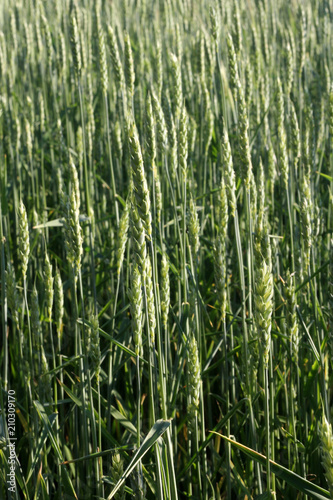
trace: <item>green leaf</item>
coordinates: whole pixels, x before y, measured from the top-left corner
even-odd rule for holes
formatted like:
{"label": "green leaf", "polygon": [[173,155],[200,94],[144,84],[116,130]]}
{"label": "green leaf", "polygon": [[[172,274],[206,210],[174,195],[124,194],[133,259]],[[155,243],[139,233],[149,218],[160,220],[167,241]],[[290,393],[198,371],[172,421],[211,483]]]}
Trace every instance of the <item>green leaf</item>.
{"label": "green leaf", "polygon": [[113,406],[111,404],[110,411],[110,412],[114,419],[115,419],[124,427],[135,436],[137,435],[137,431],[136,427],[132,424],[132,422],[127,419],[122,413]]}
{"label": "green leaf", "polygon": [[268,492],[266,492],[264,493],[259,495],[255,497],[255,500],[270,500],[271,496]]}
{"label": "green leaf", "polygon": [[[129,348],[119,342],[113,337],[104,331],[100,328],[98,328],[99,333],[105,338],[110,341],[116,345],[125,352],[131,356],[136,359],[136,355],[134,351],[133,351]],[[89,321],[85,320],[84,321],[80,318],[76,320],[78,323],[83,325],[83,324],[89,327],[91,327],[91,323]],[[144,363],[149,363],[145,359],[139,356],[140,361]]]}
{"label": "green leaf", "polygon": [[[63,462],[63,457],[55,436],[52,429],[52,425],[46,412],[43,406],[40,402],[35,400],[33,403],[42,422],[47,430],[50,441],[53,449],[60,462]],[[72,498],[78,499],[76,494],[72,483],[67,470],[65,467],[61,467],[61,472],[62,480],[65,492]]]}
{"label": "green leaf", "polygon": [[[44,445],[47,438],[48,433],[48,429],[44,426],[43,430],[38,440],[36,451],[33,462],[32,462],[28,476],[26,480],[26,483],[28,483],[34,471],[35,467],[37,463],[41,458],[41,453],[40,453]],[[57,417],[57,413],[53,413],[49,417],[48,416],[51,427],[52,427],[54,422]]]}
{"label": "green leaf", "polygon": [[285,429],[282,426],[280,429],[282,433],[286,438],[287,439],[297,446],[298,450],[300,453],[304,453],[306,452],[306,448],[303,444],[302,442],[301,442]]}
{"label": "green leaf", "polygon": [[[64,224],[64,219],[62,218],[58,218],[36,226],[33,226],[33,229],[39,229],[53,227],[62,227]],[[79,218],[80,222],[83,222],[90,221],[90,219],[88,216],[80,215]]]}
{"label": "green leaf", "polygon": [[311,280],[319,274],[329,265],[330,261],[327,261],[319,268],[309,277],[300,284],[295,290],[296,293],[309,283]]}
{"label": "green leaf", "polygon": [[63,388],[72,401],[79,407],[83,406],[82,405],[82,401],[78,398],[75,395],[66,385],[57,378],[57,380],[61,387],[63,387]]}
{"label": "green leaf", "polygon": [[142,444],[133,457],[129,465],[116,485],[106,500],[111,500],[122,485],[126,479],[131,473],[139,462],[141,461],[143,457],[156,442],[163,433],[167,430],[170,425],[170,420],[157,420],[144,440]]}
{"label": "green leaf", "polygon": [[[328,491],[314,484],[293,472],[269,459],[271,470],[275,475],[296,489],[314,499],[321,500],[330,499],[331,497]],[[265,467],[267,460],[265,456],[223,435],[212,430],[211,432],[218,435],[246,454],[252,459],[255,460]]]}
{"label": "green leaf", "polygon": [[98,458],[102,456],[104,456],[112,452],[120,450],[128,450],[133,449],[127,446],[126,446],[122,447],[119,447],[113,448],[99,452],[92,453],[88,455],[75,459],[67,460],[59,464],[60,465],[66,465],[71,463],[75,463]]}
{"label": "green leaf", "polygon": [[326,174],[319,172],[315,172],[317,173],[323,177],[330,181],[333,181],[333,177]]}
{"label": "green leaf", "polygon": [[[201,446],[198,451],[193,454],[190,460],[182,471],[178,476],[179,479],[184,476],[188,470],[197,459],[197,457],[207,446],[213,437],[213,432],[221,429],[227,422],[238,410],[245,402],[249,402],[247,398],[243,398],[227,413],[223,419],[219,421],[217,425],[214,427],[214,431],[211,432]],[[213,394],[211,395],[219,400],[219,397]],[[222,399],[219,401],[223,401]]]}

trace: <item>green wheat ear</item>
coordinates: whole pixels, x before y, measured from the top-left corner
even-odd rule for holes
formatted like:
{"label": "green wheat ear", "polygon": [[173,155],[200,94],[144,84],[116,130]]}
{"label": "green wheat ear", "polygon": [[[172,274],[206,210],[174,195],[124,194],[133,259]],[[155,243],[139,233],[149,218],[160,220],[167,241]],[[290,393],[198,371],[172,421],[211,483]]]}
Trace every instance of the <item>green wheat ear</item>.
{"label": "green wheat ear", "polygon": [[190,199],[190,204],[189,221],[188,225],[189,231],[189,242],[194,256],[198,255],[200,245],[199,236],[200,232],[200,228],[199,219],[195,202],[192,196]]}
{"label": "green wheat ear", "polygon": [[13,320],[15,325],[18,330],[20,329],[19,324],[19,295],[18,295],[16,279],[15,275],[15,271],[10,262],[8,262],[6,272],[6,279],[7,293],[8,305],[12,315]]}
{"label": "green wheat ear", "polygon": [[325,470],[325,475],[331,496],[333,497],[333,442],[332,427],[327,420],[325,415],[323,415],[322,422],[323,423],[319,423],[319,430],[321,441],[322,463]]}
{"label": "green wheat ear", "polygon": [[125,80],[124,73],[120,57],[119,52],[118,46],[115,34],[113,29],[109,24],[108,29],[108,38],[110,50],[111,57],[118,85],[119,85],[120,89],[124,89]]}
{"label": "green wheat ear", "polygon": [[142,356],[143,354],[142,338],[143,320],[143,305],[142,282],[142,278],[137,264],[135,264],[132,272],[131,281],[131,288],[128,292],[128,296],[130,301],[130,305],[132,320],[132,325],[133,339],[135,348],[135,352],[137,356]]}
{"label": "green wheat ear", "polygon": [[59,340],[62,332],[63,323],[64,309],[64,298],[63,285],[59,269],[57,267],[54,280],[54,290],[55,320],[57,328],[57,333]]}
{"label": "green wheat ear", "polygon": [[187,348],[188,352],[188,375],[189,385],[190,405],[188,409],[189,421],[191,426],[193,425],[193,421],[195,414],[199,407],[200,395],[201,376],[200,371],[200,367],[197,343],[195,337],[192,332],[189,337],[188,346]]}
{"label": "green wheat ear", "polygon": [[126,31],[124,34],[125,56],[125,77],[128,94],[129,103],[131,103],[134,93],[135,75],[133,57],[130,36]]}
{"label": "green wheat ear", "polygon": [[231,148],[228,135],[227,129],[224,124],[224,131],[222,143],[221,160],[223,170],[224,174],[224,178],[227,191],[229,204],[232,216],[234,217],[236,212],[237,207],[236,192],[236,187],[235,172],[233,166],[233,162]]}
{"label": "green wheat ear", "polygon": [[81,269],[81,263],[83,251],[82,245],[83,243],[82,229],[80,223],[80,213],[79,209],[80,205],[80,193],[77,172],[73,163],[71,163],[70,170],[71,171],[72,185],[71,193],[67,198],[63,196],[62,202],[64,217],[65,247],[67,254],[67,258],[73,269],[75,281],[76,280]]}
{"label": "green wheat ear", "polygon": [[161,271],[161,302],[162,322],[166,331],[167,328],[169,311],[170,307],[170,286],[169,267],[169,263],[165,253],[163,252],[162,256]]}
{"label": "green wheat ear", "polygon": [[129,218],[129,214],[130,204],[131,203],[127,202],[119,223],[118,238],[117,261],[117,272],[118,276],[120,275],[125,253],[126,245],[128,238]]}
{"label": "green wheat ear", "polygon": [[[111,476],[113,480],[114,484],[117,484],[124,472],[123,461],[119,453],[115,452],[112,458]],[[125,500],[126,493],[125,492],[125,485],[123,485],[114,496],[115,500]]]}
{"label": "green wheat ear", "polygon": [[45,287],[46,301],[48,316],[48,320],[51,322],[53,303],[54,295],[54,291],[53,287],[54,279],[52,273],[52,266],[49,259],[47,252],[45,255],[45,266],[44,270],[45,276]]}
{"label": "green wheat ear", "polygon": [[23,280],[25,280],[27,272],[30,250],[29,231],[27,215],[26,209],[21,199],[20,203],[18,216],[19,220],[18,248],[18,252],[21,265],[22,273]]}
{"label": "green wheat ear", "polygon": [[96,378],[97,384],[99,381],[100,373],[101,353],[100,349],[99,326],[98,316],[94,314],[91,314],[89,319],[91,324],[89,342],[89,355],[91,363],[92,370]]}
{"label": "green wheat ear", "polygon": [[128,125],[128,139],[131,156],[132,171],[134,188],[134,199],[139,215],[143,222],[148,238],[151,238],[152,230],[152,225],[150,203],[150,197],[146,177],[137,128],[133,122]]}
{"label": "green wheat ear", "polygon": [[71,20],[71,36],[72,56],[73,58],[75,71],[78,77],[80,77],[82,68],[81,49],[78,27],[77,22],[75,15],[72,15]]}
{"label": "green wheat ear", "polygon": [[257,273],[254,297],[256,326],[258,334],[262,347],[264,368],[267,369],[268,365],[271,339],[271,319],[273,308],[273,278],[269,267],[267,263],[263,261]]}
{"label": "green wheat ear", "polygon": [[106,56],[105,42],[104,31],[100,28],[98,35],[99,58],[100,80],[102,90],[104,97],[107,93],[108,87],[108,74]]}

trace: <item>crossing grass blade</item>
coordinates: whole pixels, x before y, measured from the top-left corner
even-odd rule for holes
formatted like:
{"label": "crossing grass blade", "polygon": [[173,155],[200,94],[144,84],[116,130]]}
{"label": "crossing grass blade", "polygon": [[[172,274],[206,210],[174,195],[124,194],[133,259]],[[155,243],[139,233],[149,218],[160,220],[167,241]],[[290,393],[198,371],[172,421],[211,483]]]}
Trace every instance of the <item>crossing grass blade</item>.
{"label": "crossing grass blade", "polygon": [[121,487],[126,479],[131,473],[144,456],[170,426],[170,421],[161,420],[157,420],[145,438],[140,447],[135,454],[127,468],[118,482],[106,500],[111,500],[117,492]]}
{"label": "crossing grass blade", "polygon": [[[307,495],[316,500],[323,500],[331,498],[329,491],[326,490],[303,478],[297,474],[287,469],[274,461],[270,460],[271,471],[280,479],[284,481],[299,491]],[[218,435],[233,446],[242,451],[252,459],[264,466],[266,465],[267,459],[264,455],[257,452],[252,449],[214,431],[209,431],[212,433]]]}

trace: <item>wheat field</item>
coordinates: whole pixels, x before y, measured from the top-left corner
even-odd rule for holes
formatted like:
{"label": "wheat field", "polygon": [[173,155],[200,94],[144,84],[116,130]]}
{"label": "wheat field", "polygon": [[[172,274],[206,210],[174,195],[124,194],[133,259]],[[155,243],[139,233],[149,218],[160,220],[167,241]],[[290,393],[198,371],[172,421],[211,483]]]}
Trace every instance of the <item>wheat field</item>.
{"label": "wheat field", "polygon": [[333,499],[332,369],[333,362],[333,0],[34,0],[0,1],[0,198],[1,284],[0,499],[192,499],[196,500],[269,499]]}

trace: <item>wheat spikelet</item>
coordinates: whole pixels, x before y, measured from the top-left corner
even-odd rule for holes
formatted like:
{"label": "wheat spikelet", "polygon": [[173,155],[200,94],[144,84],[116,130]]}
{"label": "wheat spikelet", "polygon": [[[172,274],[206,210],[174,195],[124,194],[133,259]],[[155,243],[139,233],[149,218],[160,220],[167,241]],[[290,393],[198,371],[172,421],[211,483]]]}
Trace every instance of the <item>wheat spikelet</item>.
{"label": "wheat spikelet", "polygon": [[[30,130],[31,140],[33,143],[35,132],[36,127],[35,122],[35,110],[34,103],[30,96],[26,96],[27,116],[27,120],[29,124]],[[31,145],[31,152],[32,150],[32,143]]]}
{"label": "wheat spikelet", "polygon": [[327,62],[325,62],[324,67],[324,85],[325,91],[329,97],[331,90],[331,80],[329,68],[327,64]]}
{"label": "wheat spikelet", "polygon": [[212,136],[214,127],[214,116],[212,110],[212,106],[210,97],[205,81],[201,80],[202,93],[203,97],[204,105],[204,111],[205,115],[204,117],[206,125],[204,131],[205,154],[207,155],[212,140]]}
{"label": "wheat spikelet", "polygon": [[196,256],[198,253],[200,245],[199,237],[200,231],[200,227],[199,220],[196,207],[195,202],[191,195],[190,202],[190,207],[189,222],[188,226],[189,230],[189,241],[191,249],[193,256]]}
{"label": "wheat spikelet", "polygon": [[289,269],[288,271],[285,284],[286,308],[286,325],[287,333],[291,340],[291,353],[297,366],[298,360],[299,338],[299,334],[297,318],[297,306],[294,281],[294,276],[290,274]]}
{"label": "wheat spikelet", "polygon": [[237,101],[238,97],[238,88],[240,84],[237,59],[232,37],[230,33],[228,33],[227,38],[228,54],[229,72],[230,76],[229,80],[232,93],[234,101]]}
{"label": "wheat spikelet", "polygon": [[155,303],[154,298],[152,278],[152,270],[151,261],[149,255],[147,257],[146,287],[147,301],[148,310],[149,332],[151,340],[152,345],[156,344],[155,343],[156,318]]}
{"label": "wheat spikelet", "polygon": [[322,422],[319,426],[319,432],[321,440],[322,463],[325,470],[325,475],[331,496],[333,497],[333,442],[332,427],[329,423],[323,414]]}
{"label": "wheat spikelet", "polygon": [[264,60],[267,66],[269,66],[270,58],[270,53],[268,39],[268,30],[267,15],[265,11],[264,5],[261,2],[259,5],[259,16],[260,22],[259,24],[261,32],[262,47],[263,57],[264,55]]}
{"label": "wheat spikelet", "polygon": [[310,264],[310,255],[312,243],[312,235],[311,216],[312,208],[311,193],[309,181],[305,174],[301,188],[301,224],[302,222],[301,230],[302,238],[303,236],[304,251],[303,255],[304,259],[304,268],[307,272]]}
{"label": "wheat spikelet", "polygon": [[245,102],[243,90],[240,85],[238,88],[238,98],[239,104],[238,109],[239,131],[239,138],[238,142],[239,148],[239,158],[241,165],[241,176],[246,188],[248,192],[250,188],[251,175],[252,171],[252,162],[251,158],[248,131],[249,126],[248,117],[247,107]]}
{"label": "wheat spikelet", "polygon": [[182,86],[182,82],[180,62],[178,58],[171,52],[170,56],[172,71],[174,85],[173,83],[173,93],[174,111],[174,115],[176,123],[177,123],[179,119],[182,106],[183,99]]}
{"label": "wheat spikelet", "polygon": [[158,99],[154,92],[151,93],[153,107],[156,120],[157,132],[158,144],[159,150],[160,148],[161,153],[164,153],[168,146],[168,133],[165,120],[164,114],[162,108]]}
{"label": "wheat spikelet", "polygon": [[224,130],[223,139],[221,147],[221,160],[228,197],[229,204],[232,216],[234,217],[236,212],[237,207],[236,192],[236,187],[235,174],[233,166],[232,154],[229,139],[227,129],[224,125]]}
{"label": "wheat spikelet", "polygon": [[41,328],[39,309],[38,293],[36,287],[35,285],[31,296],[31,327],[38,346],[38,348],[41,344],[42,337],[41,336],[42,333]]}
{"label": "wheat spikelet", "polygon": [[[75,195],[77,211],[78,210],[80,209],[80,191],[79,180],[77,170],[73,162],[71,156],[69,160],[70,164],[70,175],[72,186],[72,191],[73,191]],[[82,133],[82,128],[81,130],[81,135]]]}
{"label": "wheat spikelet", "polygon": [[233,35],[235,46],[235,48],[236,54],[240,54],[242,46],[242,32],[240,15],[238,1],[239,0],[235,0],[233,7],[234,7],[233,12],[233,25],[234,31]]}
{"label": "wheat spikelet", "polygon": [[186,110],[184,105],[183,106],[180,119],[179,128],[178,152],[178,159],[180,168],[181,168],[184,181],[185,183],[187,176],[187,168],[188,146],[188,119]]}
{"label": "wheat spikelet", "polygon": [[129,219],[129,202],[127,202],[123,213],[120,219],[119,225],[118,236],[117,241],[118,239],[117,258],[117,275],[119,276],[121,271],[122,265],[124,258],[125,250],[128,237]]}
{"label": "wheat spikelet", "polygon": [[39,116],[40,130],[41,134],[43,134],[45,130],[45,111],[44,100],[42,92],[41,91],[38,95],[39,109]]}
{"label": "wheat spikelet", "polygon": [[117,41],[114,32],[113,28],[108,24],[108,37],[111,57],[118,85],[122,89],[124,86],[125,79],[123,69],[120,58]]}
{"label": "wheat spikelet", "polygon": [[252,28],[252,51],[253,55],[252,57],[252,61],[254,72],[254,77],[255,81],[259,81],[261,74],[261,51],[259,45],[258,34],[255,25],[253,25]]}
{"label": "wheat spikelet", "polygon": [[63,286],[61,277],[59,269],[57,267],[54,280],[54,292],[55,314],[55,319],[57,330],[58,337],[60,337],[62,330],[63,325],[64,307],[64,299]]}
{"label": "wheat spikelet", "polygon": [[18,221],[19,221],[18,242],[18,253],[21,265],[22,270],[22,274],[23,280],[25,280],[27,272],[30,251],[29,232],[28,222],[26,209],[21,199],[19,206]]}
{"label": "wheat spikelet", "polygon": [[60,76],[64,79],[66,74],[67,66],[67,57],[65,39],[63,32],[60,29],[58,32],[58,45],[59,49],[57,53],[57,61],[58,69]]}
{"label": "wheat spikelet", "polygon": [[41,374],[40,383],[40,392],[41,396],[40,397],[43,402],[43,398],[48,401],[52,401],[53,393],[52,386],[51,381],[52,383],[52,377],[49,373],[49,368],[43,344],[40,347],[40,357],[41,369],[40,376]]}
{"label": "wheat spikelet", "polygon": [[131,158],[132,171],[134,188],[134,196],[135,202],[139,215],[143,222],[147,236],[151,239],[152,227],[149,192],[146,178],[140,144],[137,129],[133,121],[132,123],[128,124],[128,139]]}
{"label": "wheat spikelet", "polygon": [[5,272],[6,278],[7,296],[9,309],[10,309],[13,321],[17,329],[20,330],[19,323],[19,300],[16,281],[15,272],[14,268],[12,267],[10,262],[7,263],[7,268]]}
{"label": "wheat spikelet", "polygon": [[254,296],[255,314],[256,327],[258,332],[259,340],[261,342],[262,348],[264,368],[267,369],[268,365],[271,336],[271,319],[273,308],[273,278],[269,267],[265,261],[263,261],[257,273]]}
{"label": "wheat spikelet", "polygon": [[247,60],[245,68],[245,100],[249,109],[252,103],[253,87],[253,78],[251,61]]}
{"label": "wheat spikelet", "polygon": [[329,94],[329,131],[331,139],[331,145],[332,143],[331,149],[333,149],[333,83]]}
{"label": "wheat spikelet", "polygon": [[14,12],[15,11],[12,11],[10,17],[10,23],[9,25],[11,38],[13,43],[14,52],[17,53],[18,47],[18,45],[16,19]]}
{"label": "wheat spikelet", "polygon": [[263,230],[264,219],[265,207],[265,191],[264,174],[264,170],[262,160],[260,156],[259,167],[259,177],[257,187],[258,202],[257,219],[257,233],[261,234]]}
{"label": "wheat spikelet", "polygon": [[210,18],[210,29],[211,35],[216,44],[219,35],[219,21],[218,16],[216,10],[213,6],[210,6],[209,10]]}
{"label": "wheat spikelet", "polygon": [[292,51],[290,43],[289,44],[289,40],[286,45],[286,70],[287,78],[285,86],[286,84],[286,92],[287,96],[290,96],[292,90],[294,74],[294,63]]}
{"label": "wheat spikelet", "polygon": [[92,313],[89,318],[91,326],[90,331],[89,354],[89,358],[90,356],[92,370],[96,378],[97,383],[99,382],[100,370],[101,354],[100,350],[99,327],[98,315]]}
{"label": "wheat spikelet", "polygon": [[43,14],[41,17],[42,23],[46,44],[47,60],[50,71],[52,70],[53,50],[52,39],[49,25],[47,20],[45,16]]}
{"label": "wheat spikelet", "polygon": [[200,367],[197,343],[193,333],[190,333],[188,343],[187,349],[188,353],[188,369],[189,393],[191,402],[188,408],[189,423],[192,424],[195,414],[199,407],[200,393],[201,376],[200,371]]}
{"label": "wheat spikelet", "polygon": [[98,34],[99,61],[100,78],[100,82],[102,90],[103,95],[105,96],[107,95],[108,83],[108,76],[105,45],[104,35],[104,31],[100,27]]}
{"label": "wheat spikelet", "polygon": [[130,305],[132,321],[132,325],[133,339],[135,347],[135,352],[138,357],[143,355],[142,339],[143,317],[142,311],[143,309],[142,281],[142,277],[139,269],[138,264],[135,263],[132,271],[131,280],[131,288],[128,292],[128,296],[130,301]]}
{"label": "wheat spikelet", "polygon": [[293,155],[294,161],[295,171],[297,171],[298,164],[301,154],[300,135],[298,121],[296,112],[294,104],[291,101],[291,135]]}
{"label": "wheat spikelet", "polygon": [[78,77],[80,77],[82,68],[81,52],[81,48],[79,35],[77,21],[75,15],[72,15],[71,20],[71,38],[72,56],[73,58],[75,71]]}
{"label": "wheat spikelet", "polygon": [[298,13],[298,49],[298,73],[301,74],[302,72],[305,60],[306,44],[306,21],[305,14],[303,8],[301,4],[299,4]]}
{"label": "wheat spikelet", "polygon": [[214,250],[214,269],[215,281],[217,296],[217,300],[220,308],[221,316],[222,321],[225,321],[226,315],[227,298],[226,279],[226,252],[225,241],[219,233],[215,241]]}
{"label": "wheat spikelet", "polygon": [[[27,23],[28,22],[24,21],[24,33],[26,48],[26,59],[28,64],[30,63],[32,56],[32,51],[33,53],[32,46],[33,48],[32,29],[32,25]],[[0,51],[2,51],[2,47],[1,46]]]}
{"label": "wheat spikelet", "polygon": [[224,176],[222,176],[221,181],[219,193],[218,217],[219,225],[219,233],[224,241],[227,237],[228,223],[228,204],[227,191]]}
{"label": "wheat spikelet", "polygon": [[[111,476],[114,483],[115,485],[119,481],[123,474],[123,461],[119,453],[115,452],[113,455],[112,459]],[[114,496],[115,500],[125,500],[125,496],[126,494],[124,489],[126,485],[123,485]]]}
{"label": "wheat spikelet", "polygon": [[144,281],[146,274],[147,258],[146,260],[147,251],[146,247],[145,230],[143,224],[143,222],[138,213],[136,205],[132,201],[131,218],[131,235],[133,239],[135,256],[135,260],[139,268]]}
{"label": "wheat spikelet", "polygon": [[49,322],[51,322],[53,305],[54,291],[53,287],[54,279],[52,275],[52,266],[49,259],[47,252],[45,255],[45,265],[44,269],[45,279],[45,288],[46,302]]}
{"label": "wheat spikelet", "polygon": [[80,217],[79,207],[80,205],[80,194],[78,188],[78,183],[76,170],[73,162],[71,165],[72,187],[71,193],[69,197],[65,198],[62,201],[64,216],[65,242],[65,246],[67,254],[67,258],[72,267],[75,280],[77,279],[81,266],[81,262],[83,251],[82,246],[83,240],[79,217]]}
{"label": "wheat spikelet", "polygon": [[147,144],[147,152],[151,165],[153,166],[155,162],[156,156],[156,144],[155,125],[155,121],[152,106],[151,95],[149,94],[147,99],[146,116],[146,122]]}
{"label": "wheat spikelet", "polygon": [[277,83],[278,88],[277,93],[277,115],[278,131],[280,154],[280,158],[281,174],[286,190],[288,186],[289,169],[287,147],[287,139],[284,124],[284,101],[281,82],[279,77]]}
{"label": "wheat spikelet", "polygon": [[16,152],[18,153],[21,147],[21,125],[20,121],[18,117],[15,117],[14,134],[14,139]]}
{"label": "wheat spikelet", "polygon": [[161,275],[161,304],[162,322],[165,330],[167,329],[168,317],[169,310],[170,306],[170,288],[169,267],[169,263],[165,253],[163,252],[162,256]]}
{"label": "wheat spikelet", "polygon": [[218,233],[215,240],[214,251],[214,270],[217,294],[218,298],[218,303],[220,307],[221,318],[224,323],[226,317],[227,297],[227,290],[226,286],[227,282],[226,255],[226,241],[228,226],[228,207],[227,192],[224,177],[221,180],[221,185],[219,193],[218,220]]}
{"label": "wheat spikelet", "polygon": [[128,33],[126,31],[124,34],[125,56],[125,76],[128,95],[129,100],[131,103],[134,93],[135,75],[132,51],[130,38]]}

